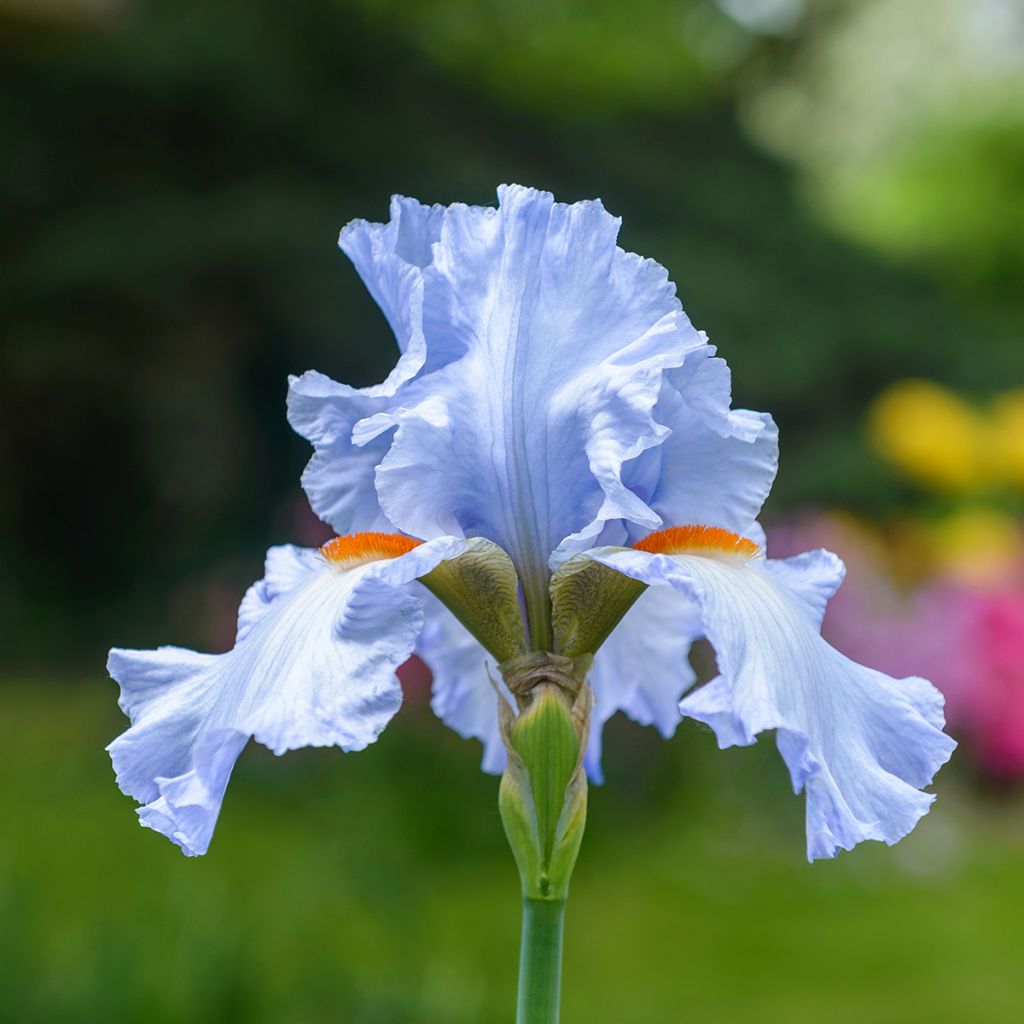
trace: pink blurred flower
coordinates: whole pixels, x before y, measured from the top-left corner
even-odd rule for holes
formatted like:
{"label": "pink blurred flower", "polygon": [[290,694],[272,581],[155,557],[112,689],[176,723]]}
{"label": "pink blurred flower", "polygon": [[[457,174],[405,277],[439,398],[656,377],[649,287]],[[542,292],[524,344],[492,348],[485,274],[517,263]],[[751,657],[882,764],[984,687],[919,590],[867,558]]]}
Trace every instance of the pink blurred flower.
{"label": "pink blurred flower", "polygon": [[946,696],[950,719],[970,740],[983,770],[991,776],[1004,779],[1024,775],[1024,591],[973,592],[959,591],[960,615],[965,621],[970,666],[967,671],[951,672],[948,679],[934,678]]}
{"label": "pink blurred flower", "polygon": [[950,730],[972,750],[979,769],[989,777],[1004,780],[1024,777],[1024,583],[1002,578],[987,586],[944,577],[935,572],[913,587],[899,587],[893,579],[886,544],[867,527],[841,515],[824,514],[779,525],[769,532],[769,554],[779,558],[815,545],[830,548],[854,569],[829,605],[822,634],[844,654],[895,676],[920,675],[931,680],[944,694]]}

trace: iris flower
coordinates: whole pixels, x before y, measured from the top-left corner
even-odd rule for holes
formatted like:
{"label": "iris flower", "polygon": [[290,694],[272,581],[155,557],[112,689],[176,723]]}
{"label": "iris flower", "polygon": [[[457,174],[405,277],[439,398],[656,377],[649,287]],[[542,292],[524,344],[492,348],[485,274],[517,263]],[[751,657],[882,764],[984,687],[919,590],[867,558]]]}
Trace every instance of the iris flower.
{"label": "iris flower", "polygon": [[[556,828],[536,787],[520,807],[534,835],[570,831],[570,792],[582,786],[577,758],[592,779],[600,778],[602,724],[618,710],[670,737],[683,716],[708,724],[723,747],[748,744],[771,729],[796,791],[806,793],[807,855],[827,858],[868,838],[893,843],[909,832],[934,799],[923,791],[955,746],[943,732],[942,696],[923,678],[895,679],[846,659],[820,638],[821,617],[845,570],[838,557],[820,549],[781,561],[767,558],[757,517],[776,475],[778,430],[768,414],[731,409],[730,369],[687,318],[664,268],[616,246],[619,223],[598,201],[561,204],[546,193],[512,185],[498,189],[498,207],[428,206],[396,196],[387,223],[352,222],[339,241],[391,326],[401,355],[384,383],[357,390],[312,371],[290,380],[288,418],[315,450],[301,481],[313,508],[339,535],[321,549],[271,548],[264,577],[244,596],[234,650],[217,656],[176,648],[111,651],[109,663],[132,727],[109,746],[119,785],[141,804],[140,819],[193,855],[207,851],[233,764],[251,736],[279,754],[304,745],[358,750],[375,740],[401,704],[395,668],[416,651],[434,672],[433,708],[453,730],[483,742],[483,768],[536,784],[544,758],[557,758],[557,726],[540,745],[514,730],[542,693],[556,694],[569,712],[576,741],[559,778]],[[717,654],[718,676],[698,689],[686,655],[697,637],[707,637]],[[541,835],[541,858],[551,870],[554,846]]]}

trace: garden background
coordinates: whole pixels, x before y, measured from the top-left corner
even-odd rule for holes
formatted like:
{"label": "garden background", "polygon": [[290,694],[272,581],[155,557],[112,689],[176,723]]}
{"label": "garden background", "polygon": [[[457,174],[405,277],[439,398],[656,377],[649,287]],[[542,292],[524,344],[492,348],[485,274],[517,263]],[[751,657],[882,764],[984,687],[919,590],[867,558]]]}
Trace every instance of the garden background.
{"label": "garden background", "polygon": [[[297,486],[309,450],[284,421],[286,375],[314,367],[353,385],[381,381],[395,360],[390,332],[334,241],[349,218],[383,219],[393,191],[431,202],[490,202],[499,181],[537,185],[566,201],[599,196],[624,221],[621,244],[667,265],[689,315],[733,366],[736,405],[772,411],[781,426],[782,468],[763,520],[784,547],[826,533],[898,609],[895,657],[926,674],[945,618],[922,620],[920,593],[997,602],[1001,662],[979,632],[958,634],[957,756],[937,779],[938,802],[914,835],[892,850],[870,844],[829,863],[805,864],[801,807],[771,742],[719,754],[709,733],[685,723],[671,743],[618,718],[609,725],[605,785],[592,790],[590,823],[569,908],[564,1020],[602,1024],[1014,1020],[1020,1015],[1024,893],[1024,754],[1024,613],[1020,528],[1024,467],[1024,12],[1016,0],[303,0],[1,0],[0,5],[0,261],[0,750],[0,1019],[15,1022],[459,1024],[505,1020],[513,1003],[518,921],[517,881],[495,811],[496,781],[478,772],[479,748],[447,732],[429,712],[429,679],[415,663],[403,672],[409,699],[393,727],[367,752],[246,750],[234,775],[211,853],[195,861],[138,824],[102,749],[125,725],[102,665],[109,645],[228,647],[238,600],[271,543],[325,538]],[[854,646],[886,626],[861,607],[835,627]],[[987,719],[971,701],[1000,685]]]}

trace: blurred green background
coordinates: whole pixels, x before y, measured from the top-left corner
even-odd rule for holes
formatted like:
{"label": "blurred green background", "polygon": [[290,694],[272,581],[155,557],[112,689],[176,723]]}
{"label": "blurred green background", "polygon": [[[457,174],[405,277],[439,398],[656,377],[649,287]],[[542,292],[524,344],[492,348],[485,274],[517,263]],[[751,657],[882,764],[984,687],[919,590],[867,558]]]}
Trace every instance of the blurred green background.
{"label": "blurred green background", "polygon": [[[0,1020],[11,1021],[487,1022],[511,1018],[518,923],[515,875],[496,820],[495,781],[477,772],[478,748],[446,732],[430,715],[422,672],[408,672],[408,707],[376,747],[358,756],[303,750],[280,761],[258,748],[241,758],[210,855],[195,862],[137,824],[101,749],[124,725],[102,667],[107,646],[175,643],[220,651],[232,641],[234,611],[268,544],[324,537],[297,487],[308,448],[284,422],[286,374],[314,368],[359,386],[381,380],[395,359],[387,327],[334,242],[351,217],[383,218],[392,191],[434,202],[491,202],[496,183],[519,180],[572,200],[598,195],[624,222],[621,243],[667,265],[690,315],[732,363],[736,404],[773,411],[783,432],[782,468],[767,520],[813,503],[884,520],[919,498],[911,484],[880,466],[862,437],[867,405],[893,379],[925,376],[976,400],[1024,382],[1024,8],[1015,0],[297,0],[4,0],[0,3],[1,269],[0,284],[0,604],[3,675],[0,681]],[[610,726],[607,785],[593,792],[591,823],[570,906],[565,1022],[950,1021],[1019,1018],[1024,890],[1024,807],[1013,791],[984,792],[962,767],[942,772],[936,809],[899,848],[867,848],[812,868],[803,863],[802,809],[770,744],[719,755],[710,736],[687,724],[670,744],[618,720]]]}

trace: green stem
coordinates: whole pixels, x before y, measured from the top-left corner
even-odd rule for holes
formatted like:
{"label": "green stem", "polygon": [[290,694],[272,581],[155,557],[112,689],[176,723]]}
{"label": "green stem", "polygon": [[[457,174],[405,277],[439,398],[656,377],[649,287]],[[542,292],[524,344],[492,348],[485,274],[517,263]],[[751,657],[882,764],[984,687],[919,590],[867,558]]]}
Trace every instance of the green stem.
{"label": "green stem", "polygon": [[565,900],[542,900],[526,897],[523,901],[523,915],[518,997],[517,1024],[558,1024],[559,1010]]}

